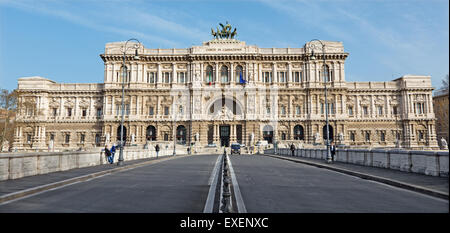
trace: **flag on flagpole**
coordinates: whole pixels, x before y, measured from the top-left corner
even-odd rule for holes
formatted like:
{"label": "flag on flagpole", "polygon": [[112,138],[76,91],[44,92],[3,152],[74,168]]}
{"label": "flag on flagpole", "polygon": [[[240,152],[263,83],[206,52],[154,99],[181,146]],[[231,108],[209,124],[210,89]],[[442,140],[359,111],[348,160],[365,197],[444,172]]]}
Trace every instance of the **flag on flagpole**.
{"label": "flag on flagpole", "polygon": [[245,84],[246,83],[246,79],[245,81],[242,76],[242,72],[240,72],[240,83],[243,84],[241,83]]}

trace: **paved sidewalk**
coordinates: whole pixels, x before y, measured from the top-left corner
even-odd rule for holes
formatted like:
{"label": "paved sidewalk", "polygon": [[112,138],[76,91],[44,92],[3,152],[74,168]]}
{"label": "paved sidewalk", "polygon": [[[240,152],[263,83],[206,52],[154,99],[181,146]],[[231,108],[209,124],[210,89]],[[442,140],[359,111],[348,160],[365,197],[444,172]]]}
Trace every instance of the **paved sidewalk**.
{"label": "paved sidewalk", "polygon": [[0,181],[0,204],[7,201],[29,195],[61,186],[81,181],[83,181],[114,172],[125,170],[148,164],[154,163],[185,156],[183,155],[174,156],[164,156],[157,158],[150,158],[125,161],[123,166],[117,166],[117,163],[111,164],[106,164],[89,167],[80,168],[63,171],[31,176],[15,179]]}
{"label": "paved sidewalk", "polygon": [[324,160],[311,158],[283,155],[263,154],[266,156],[289,160],[294,162],[298,162],[331,170],[357,176],[362,178],[376,181],[403,188],[446,199],[448,199],[449,191],[449,177],[438,177],[406,172],[384,168],[372,167],[346,163],[335,161],[330,164]]}

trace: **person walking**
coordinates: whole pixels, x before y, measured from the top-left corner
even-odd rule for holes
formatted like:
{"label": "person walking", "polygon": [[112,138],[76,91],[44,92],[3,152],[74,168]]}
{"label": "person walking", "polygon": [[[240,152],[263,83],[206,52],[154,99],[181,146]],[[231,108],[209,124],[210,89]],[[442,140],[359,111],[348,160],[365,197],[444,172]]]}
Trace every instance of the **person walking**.
{"label": "person walking", "polygon": [[331,161],[335,161],[336,145],[335,147],[334,141],[332,141],[330,147],[331,157]]}
{"label": "person walking", "polygon": [[156,158],[158,158],[158,156],[160,148],[158,144],[155,146],[156,156],[157,154]]}
{"label": "person walking", "polygon": [[294,144],[292,143],[290,147],[292,156],[294,156],[295,148]]}
{"label": "person walking", "polygon": [[112,164],[114,163],[114,157],[116,150],[116,148],[115,143],[114,143],[111,149],[111,156],[109,158],[109,163]]}
{"label": "person walking", "polygon": [[106,158],[109,163],[110,160],[111,152],[107,147],[107,145],[105,145],[105,150],[104,148]]}

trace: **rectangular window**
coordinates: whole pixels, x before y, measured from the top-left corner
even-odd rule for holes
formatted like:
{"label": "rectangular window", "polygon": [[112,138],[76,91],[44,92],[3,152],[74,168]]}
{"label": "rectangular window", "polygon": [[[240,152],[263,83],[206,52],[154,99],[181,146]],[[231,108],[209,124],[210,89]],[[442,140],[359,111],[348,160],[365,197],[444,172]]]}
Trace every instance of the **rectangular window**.
{"label": "rectangular window", "polygon": [[53,108],[52,110],[52,114],[53,116],[57,116],[57,108]]}
{"label": "rectangular window", "polygon": [[130,113],[130,106],[131,105],[127,104],[125,106],[125,115],[129,115]]}
{"label": "rectangular window", "polygon": [[65,142],[67,145],[70,141],[70,134],[66,134],[65,137]]}
{"label": "rectangular window", "polygon": [[424,140],[424,135],[423,131],[419,131],[419,140]]}
{"label": "rectangular window", "polygon": [[385,133],[382,131],[380,135],[380,139],[383,143],[385,140]]}
{"label": "rectangular window", "polygon": [[378,115],[383,115],[383,107],[382,106],[378,106]]}
{"label": "rectangular window", "polygon": [[84,143],[85,141],[85,136],[86,135],[82,134],[80,136],[80,143]]}
{"label": "rectangular window", "polygon": [[365,138],[366,142],[369,142],[370,140],[370,136],[369,132],[365,132]]}
{"label": "rectangular window", "polygon": [[296,71],[294,72],[292,72],[294,78],[294,82],[301,82],[300,76],[300,72]]}
{"label": "rectangular window", "polygon": [[266,107],[266,113],[269,114],[270,114],[270,107]]}
{"label": "rectangular window", "polygon": [[296,106],[296,114],[299,115],[301,114],[301,107],[300,106]]}
{"label": "rectangular window", "polygon": [[350,106],[348,108],[348,113],[351,117],[353,114],[353,108],[354,107]]}
{"label": "rectangular window", "polygon": [[281,109],[281,114],[284,115],[286,114],[286,110],[285,106],[282,106]]}
{"label": "rectangular window", "polygon": [[116,107],[116,115],[120,115],[121,113],[121,105],[117,104]]}
{"label": "rectangular window", "polygon": [[271,83],[272,81],[272,72],[264,72],[263,75],[264,75],[264,79],[263,79],[265,83]]}
{"label": "rectangular window", "polygon": [[354,132],[350,132],[350,139],[353,143],[355,140],[355,133]]}
{"label": "rectangular window", "polygon": [[279,82],[283,83],[287,82],[286,72],[278,72],[278,74]]}
{"label": "rectangular window", "polygon": [[165,133],[164,136],[164,141],[168,141],[169,139],[169,137],[167,133]]}
{"label": "rectangular window", "polygon": [[186,77],[186,72],[178,72],[178,81],[177,79],[178,83],[185,83],[185,77],[186,79],[185,75]]}
{"label": "rectangular window", "polygon": [[101,135],[97,134],[95,136],[95,142],[97,145],[100,144],[100,136]]}
{"label": "rectangular window", "polygon": [[147,72],[147,83],[156,83],[157,79],[156,80],[157,73],[155,72]]}
{"label": "rectangular window", "polygon": [[97,108],[97,117],[101,117],[102,113],[102,108]]}
{"label": "rectangular window", "polygon": [[363,113],[364,115],[368,115],[368,107],[367,106],[363,106]]}
{"label": "rectangular window", "polygon": [[397,107],[398,106],[393,106],[393,111],[392,111],[394,115],[397,115],[398,114]]}
{"label": "rectangular window", "polygon": [[164,72],[163,74],[164,82],[166,83],[170,83],[171,81],[171,72]]}
{"label": "rectangular window", "polygon": [[149,107],[149,115],[153,116],[154,114],[154,107]]}
{"label": "rectangular window", "polygon": [[164,115],[169,115],[169,107],[164,107]]}
{"label": "rectangular window", "polygon": [[72,108],[67,108],[67,116],[70,116],[68,117],[72,116]]}
{"label": "rectangular window", "polygon": [[54,141],[54,134],[50,134],[50,141]]}
{"label": "rectangular window", "polygon": [[27,134],[27,143],[30,144],[32,139],[32,138],[31,134]]}
{"label": "rectangular window", "polygon": [[82,109],[82,116],[85,117],[87,116],[87,109]]}

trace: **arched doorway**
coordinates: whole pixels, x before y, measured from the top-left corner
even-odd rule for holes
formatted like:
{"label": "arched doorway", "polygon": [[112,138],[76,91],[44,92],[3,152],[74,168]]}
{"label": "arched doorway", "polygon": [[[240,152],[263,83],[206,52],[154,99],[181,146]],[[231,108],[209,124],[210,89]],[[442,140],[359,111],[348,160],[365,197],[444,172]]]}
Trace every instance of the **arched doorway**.
{"label": "arched doorway", "polygon": [[269,125],[265,125],[267,126],[264,126],[263,131],[263,139],[267,141],[270,144],[274,143],[273,142],[273,127]]}
{"label": "arched doorway", "polygon": [[156,132],[156,128],[153,126],[151,125],[147,127],[146,132],[146,140],[151,141],[156,141],[156,136],[157,136]]}
{"label": "arched doorway", "polygon": [[294,128],[294,133],[293,131],[294,139],[295,140],[304,140],[304,130],[302,126],[300,125],[296,125]]}
{"label": "arched doorway", "polygon": [[176,139],[178,144],[184,144],[182,145],[186,144],[186,130],[185,126],[181,125],[177,127],[176,134]]}
{"label": "arched doorway", "polygon": [[[126,145],[127,137],[127,129],[124,125],[123,127],[123,141],[124,143],[122,144]],[[119,144],[121,140],[121,126],[119,125],[117,129],[117,140]]]}
{"label": "arched doorway", "polygon": [[[333,141],[334,137],[333,131],[333,127],[331,125],[327,125],[329,126],[329,138],[330,142]],[[326,143],[327,135],[327,129],[326,124],[323,128],[323,138],[325,143]]]}

